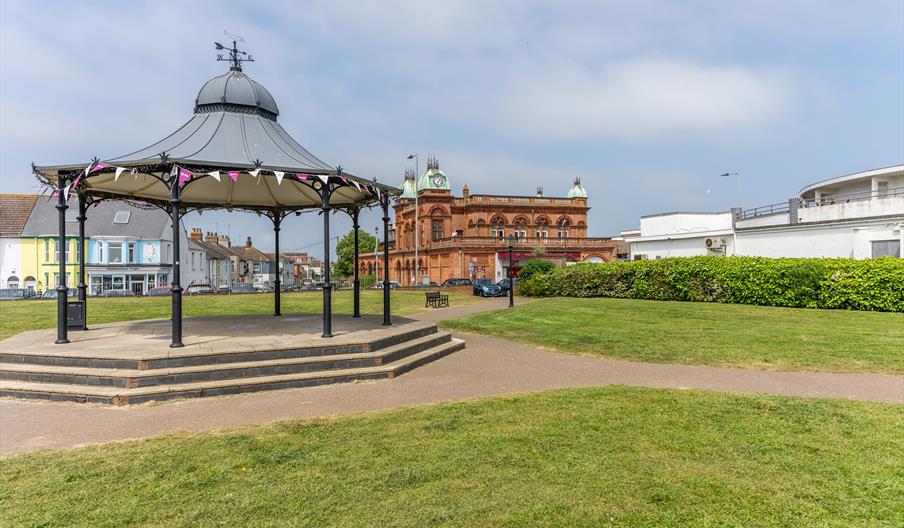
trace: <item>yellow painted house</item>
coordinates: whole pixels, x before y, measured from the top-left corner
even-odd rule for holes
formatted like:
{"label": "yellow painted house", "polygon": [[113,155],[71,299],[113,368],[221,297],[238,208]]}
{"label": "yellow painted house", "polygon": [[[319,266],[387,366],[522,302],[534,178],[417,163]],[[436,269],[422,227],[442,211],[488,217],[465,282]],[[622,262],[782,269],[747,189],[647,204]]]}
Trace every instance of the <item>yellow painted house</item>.
{"label": "yellow painted house", "polygon": [[[50,234],[42,236],[21,237],[21,274],[26,277],[34,277],[37,281],[35,289],[40,292],[57,287],[59,278],[59,261],[58,238]],[[66,285],[74,289],[77,285],[78,256],[76,252],[78,245],[77,236],[71,238],[67,236],[67,246]]]}

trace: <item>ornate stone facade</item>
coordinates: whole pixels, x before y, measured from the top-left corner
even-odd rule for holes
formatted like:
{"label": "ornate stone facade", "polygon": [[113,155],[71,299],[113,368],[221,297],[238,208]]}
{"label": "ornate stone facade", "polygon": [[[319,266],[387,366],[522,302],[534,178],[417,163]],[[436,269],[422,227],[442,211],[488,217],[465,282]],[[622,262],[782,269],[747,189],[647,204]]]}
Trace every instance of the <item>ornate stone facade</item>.
{"label": "ornate stone facade", "polygon": [[[452,195],[448,180],[435,159],[431,159],[426,172],[417,181],[417,207],[414,197],[414,175],[408,172],[403,187],[404,192],[394,205],[395,223],[390,235],[390,278],[404,286],[415,285],[424,281],[440,283],[449,278],[489,278],[497,281],[509,274],[508,243],[513,242],[511,274],[516,276],[523,262],[538,255],[561,264],[582,261],[608,261],[615,258],[614,243],[609,237],[588,237],[587,214],[589,210],[587,194],[577,179],[567,197],[545,197],[540,188],[535,196],[508,196],[471,194],[467,185],[459,198]],[[373,273],[373,255],[361,255],[360,267],[361,274]],[[415,260],[416,237],[419,246]]]}

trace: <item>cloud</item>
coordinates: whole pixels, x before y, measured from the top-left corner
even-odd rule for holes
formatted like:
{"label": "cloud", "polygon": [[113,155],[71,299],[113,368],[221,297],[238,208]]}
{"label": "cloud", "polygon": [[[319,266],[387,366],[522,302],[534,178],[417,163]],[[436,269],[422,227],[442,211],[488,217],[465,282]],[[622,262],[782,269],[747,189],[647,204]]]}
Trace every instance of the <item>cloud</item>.
{"label": "cloud", "polygon": [[678,136],[689,133],[716,134],[760,129],[789,117],[796,96],[793,75],[773,70],[756,70],[735,65],[709,66],[686,60],[662,58],[642,58],[612,62],[596,71],[580,64],[561,64],[542,69],[535,68],[514,73],[497,95],[498,110],[494,116],[503,130],[514,137],[539,139],[550,138],[562,140],[575,139],[610,138],[635,140],[660,138],[666,135]]}

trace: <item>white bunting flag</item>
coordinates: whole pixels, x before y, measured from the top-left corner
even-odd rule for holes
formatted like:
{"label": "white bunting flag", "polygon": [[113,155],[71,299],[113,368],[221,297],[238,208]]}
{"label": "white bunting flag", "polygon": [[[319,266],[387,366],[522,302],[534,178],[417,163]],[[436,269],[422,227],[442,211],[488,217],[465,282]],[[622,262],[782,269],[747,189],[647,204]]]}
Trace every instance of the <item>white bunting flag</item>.
{"label": "white bunting flag", "polygon": [[360,191],[361,190],[361,186],[356,181],[352,180],[353,185]]}
{"label": "white bunting flag", "polygon": [[128,169],[122,167],[116,167],[114,178],[114,182],[116,182],[123,172]]}
{"label": "white bunting flag", "polygon": [[260,169],[254,169],[254,170],[249,172],[250,175],[254,177],[257,177],[260,171]]}
{"label": "white bunting flag", "polygon": [[280,185],[282,181],[285,174],[285,172],[281,171],[273,171],[278,183],[278,185]]}
{"label": "white bunting flag", "polygon": [[327,183],[329,179],[329,176],[327,175],[317,175],[320,180],[324,183]]}
{"label": "white bunting flag", "polygon": [[63,188],[62,193],[63,191],[64,200],[68,202],[71,185],[71,184]]}
{"label": "white bunting flag", "polygon": [[220,182],[220,172],[218,171],[213,171],[208,173],[207,174],[213,178],[218,182]]}

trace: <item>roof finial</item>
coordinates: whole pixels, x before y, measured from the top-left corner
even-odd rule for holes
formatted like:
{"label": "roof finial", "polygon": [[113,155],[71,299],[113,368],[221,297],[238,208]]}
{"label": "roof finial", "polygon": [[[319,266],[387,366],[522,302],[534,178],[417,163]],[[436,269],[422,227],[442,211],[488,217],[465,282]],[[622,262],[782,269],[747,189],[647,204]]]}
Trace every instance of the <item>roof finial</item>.
{"label": "roof finial", "polygon": [[232,39],[232,48],[227,47],[218,42],[214,42],[217,51],[225,50],[229,52],[229,57],[224,57],[223,53],[217,55],[217,61],[232,62],[231,71],[242,71],[241,63],[246,62],[254,62],[253,56],[237,48],[237,43],[240,42],[244,43],[245,41],[241,36],[230,33],[224,29],[224,35]]}

